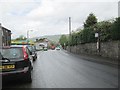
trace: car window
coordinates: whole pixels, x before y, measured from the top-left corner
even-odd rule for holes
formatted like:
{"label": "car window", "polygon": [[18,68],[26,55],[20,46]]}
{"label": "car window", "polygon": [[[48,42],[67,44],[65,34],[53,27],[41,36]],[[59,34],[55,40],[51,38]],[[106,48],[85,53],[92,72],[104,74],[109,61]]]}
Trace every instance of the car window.
{"label": "car window", "polygon": [[2,56],[5,58],[13,59],[16,58],[23,58],[23,55],[22,48],[12,48],[8,49],[3,49],[2,52]]}
{"label": "car window", "polygon": [[27,54],[30,55],[30,50],[27,48],[26,47]]}
{"label": "car window", "polygon": [[28,49],[32,52],[33,51],[33,47],[32,46],[28,46]]}

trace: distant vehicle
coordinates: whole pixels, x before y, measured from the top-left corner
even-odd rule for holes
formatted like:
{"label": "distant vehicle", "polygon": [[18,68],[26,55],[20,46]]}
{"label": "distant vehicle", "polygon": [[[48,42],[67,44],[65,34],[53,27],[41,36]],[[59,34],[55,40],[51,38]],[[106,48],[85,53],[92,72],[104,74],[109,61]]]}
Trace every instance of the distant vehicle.
{"label": "distant vehicle", "polygon": [[32,55],[34,62],[37,58],[36,47],[34,46],[28,45],[28,48],[32,54]]}
{"label": "distant vehicle", "polygon": [[11,79],[9,80],[18,79],[22,79],[28,82],[32,82],[32,77],[33,63],[33,59],[31,55],[32,55],[29,50],[27,46],[15,45],[17,46],[3,47],[1,54],[2,56],[2,60],[0,60],[0,61],[2,64],[2,66],[0,66],[0,75],[2,75],[2,77],[3,81],[7,79],[7,80]]}
{"label": "distant vehicle", "polygon": [[49,49],[46,47],[45,46],[43,50],[46,51]]}
{"label": "distant vehicle", "polygon": [[60,50],[60,47],[57,47],[54,49],[59,50]]}
{"label": "distant vehicle", "polygon": [[54,50],[55,50],[55,46],[51,46],[51,49]]}

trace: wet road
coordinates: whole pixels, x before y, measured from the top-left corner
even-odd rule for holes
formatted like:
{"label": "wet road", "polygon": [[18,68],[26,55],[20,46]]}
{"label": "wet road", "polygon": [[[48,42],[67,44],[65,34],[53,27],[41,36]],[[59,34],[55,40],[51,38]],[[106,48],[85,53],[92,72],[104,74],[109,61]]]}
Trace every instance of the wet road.
{"label": "wet road", "polygon": [[100,64],[98,63],[92,62],[85,60],[79,56],[74,55],[63,51],[50,50],[41,52],[43,51],[38,52],[38,58],[34,63],[33,80],[34,81],[30,84],[19,81],[10,82],[8,86],[8,84],[3,87],[8,87],[13,88],[11,87],[24,88],[109,88],[118,87],[118,70],[115,68],[105,65]]}

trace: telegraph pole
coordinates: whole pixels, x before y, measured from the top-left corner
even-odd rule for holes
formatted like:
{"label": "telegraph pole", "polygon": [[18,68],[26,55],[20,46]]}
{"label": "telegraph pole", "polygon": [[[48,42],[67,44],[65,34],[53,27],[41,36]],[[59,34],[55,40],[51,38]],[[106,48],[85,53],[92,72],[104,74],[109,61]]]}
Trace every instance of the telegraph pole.
{"label": "telegraph pole", "polygon": [[29,29],[27,32],[27,44],[29,44]]}
{"label": "telegraph pole", "polygon": [[27,30],[27,44],[29,44],[29,32],[34,30]]}
{"label": "telegraph pole", "polygon": [[69,17],[69,43],[70,53],[71,51],[70,41],[71,35],[71,17]]}

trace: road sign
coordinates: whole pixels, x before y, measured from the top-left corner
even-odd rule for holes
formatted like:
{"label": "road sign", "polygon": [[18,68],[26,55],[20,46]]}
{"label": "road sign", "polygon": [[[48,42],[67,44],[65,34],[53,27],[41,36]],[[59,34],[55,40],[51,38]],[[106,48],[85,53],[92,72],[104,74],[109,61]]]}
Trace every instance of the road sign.
{"label": "road sign", "polygon": [[95,33],[95,37],[98,37],[98,33]]}

